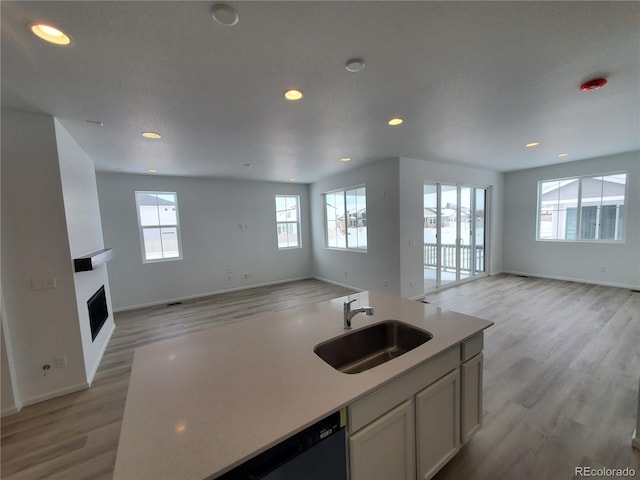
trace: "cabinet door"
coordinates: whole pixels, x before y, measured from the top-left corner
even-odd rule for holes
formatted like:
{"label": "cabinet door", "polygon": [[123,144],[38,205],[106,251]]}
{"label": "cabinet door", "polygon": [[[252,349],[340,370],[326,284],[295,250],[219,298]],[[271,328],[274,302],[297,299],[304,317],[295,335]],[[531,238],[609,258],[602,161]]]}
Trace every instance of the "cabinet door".
{"label": "cabinet door", "polygon": [[390,411],[369,424],[351,436],[349,441],[350,455],[350,480],[403,480],[415,480],[414,425],[414,410],[412,400],[407,400]]}
{"label": "cabinet door", "polygon": [[458,368],[420,392],[416,396],[416,441],[418,474],[417,478],[427,480],[434,476],[458,451],[460,446],[460,374]]}
{"label": "cabinet door", "polygon": [[468,361],[462,364],[461,373],[462,400],[461,417],[461,440],[462,444],[466,443],[475,432],[480,429],[482,425],[483,407],[482,397],[483,385],[483,355],[480,353]]}

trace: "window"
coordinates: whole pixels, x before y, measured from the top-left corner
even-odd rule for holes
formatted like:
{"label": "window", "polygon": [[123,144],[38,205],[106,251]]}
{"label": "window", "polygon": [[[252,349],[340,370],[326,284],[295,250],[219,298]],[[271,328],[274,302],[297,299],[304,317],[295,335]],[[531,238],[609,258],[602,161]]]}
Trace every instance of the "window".
{"label": "window", "polygon": [[538,217],[537,240],[572,241],[622,241],[624,233],[624,210],[627,173],[613,173],[542,181],[538,183]]}
{"label": "window", "polygon": [[135,192],[140,234],[144,263],[182,258],[180,246],[180,236],[178,215],[177,194],[173,192]]}
{"label": "window", "polygon": [[299,196],[282,196],[278,195],[275,197],[276,209],[276,222],[278,249],[297,248],[301,247],[300,236],[300,221],[299,208],[300,200]]}
{"label": "window", "polygon": [[326,246],[330,248],[351,249],[366,251],[367,247],[367,223],[366,200],[366,186],[361,186],[343,190],[338,190],[324,194],[326,242]]}

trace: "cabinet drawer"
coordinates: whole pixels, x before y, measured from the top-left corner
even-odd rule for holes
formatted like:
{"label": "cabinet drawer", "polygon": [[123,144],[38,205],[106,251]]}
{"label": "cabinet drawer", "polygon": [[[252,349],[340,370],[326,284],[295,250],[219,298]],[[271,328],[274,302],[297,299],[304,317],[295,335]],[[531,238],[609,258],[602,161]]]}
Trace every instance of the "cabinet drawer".
{"label": "cabinet drawer", "polygon": [[356,402],[349,407],[349,427],[352,434],[401,403],[416,393],[458,367],[460,363],[460,346],[455,346],[427,362],[417,367],[395,380]]}
{"label": "cabinet drawer", "polygon": [[462,363],[470,359],[479,353],[483,351],[483,332],[480,332],[466,341],[462,345]]}

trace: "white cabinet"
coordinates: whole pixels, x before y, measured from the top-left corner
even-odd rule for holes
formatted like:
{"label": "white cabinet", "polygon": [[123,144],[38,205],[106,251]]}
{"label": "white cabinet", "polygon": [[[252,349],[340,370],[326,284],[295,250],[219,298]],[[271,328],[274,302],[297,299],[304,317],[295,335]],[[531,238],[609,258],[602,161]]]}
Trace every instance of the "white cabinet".
{"label": "white cabinet", "polygon": [[350,479],[385,480],[411,480],[415,479],[415,457],[413,448],[414,442],[414,408],[411,400],[407,400],[360,430],[349,438],[349,446],[351,459],[350,466]]}
{"label": "white cabinet", "polygon": [[434,476],[458,451],[460,447],[460,374],[457,368],[430,386],[418,393],[415,398],[416,412],[416,442],[418,478],[427,480]]}
{"label": "white cabinet", "polygon": [[462,389],[461,396],[462,400],[461,419],[461,440],[462,444],[466,443],[473,434],[482,427],[483,407],[482,395],[483,389],[483,353],[479,353],[461,365],[461,377]]}
{"label": "white cabinet", "polygon": [[458,452],[460,448],[482,424],[482,364],[483,332],[473,337],[409,371],[349,406],[348,411],[349,450],[350,480],[430,479]]}

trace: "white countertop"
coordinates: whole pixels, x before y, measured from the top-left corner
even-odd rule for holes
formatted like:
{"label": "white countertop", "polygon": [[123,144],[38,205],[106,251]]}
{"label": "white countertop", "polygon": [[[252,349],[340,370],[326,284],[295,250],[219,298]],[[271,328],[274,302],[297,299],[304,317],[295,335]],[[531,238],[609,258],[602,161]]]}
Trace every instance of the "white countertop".
{"label": "white countertop", "polygon": [[[304,306],[159,342],[138,348],[135,353],[113,478],[123,480],[200,479],[221,474],[335,411],[421,363],[491,326],[491,322],[378,292],[370,291]],[[375,316],[355,315],[350,331],[389,319],[399,320],[427,330],[433,334],[433,339],[393,360],[358,374],[345,374],[333,369],[313,352],[314,345],[347,332],[343,328],[343,301],[358,298],[353,308],[369,305],[375,308]]]}

